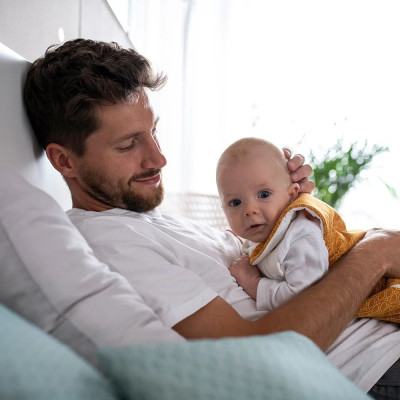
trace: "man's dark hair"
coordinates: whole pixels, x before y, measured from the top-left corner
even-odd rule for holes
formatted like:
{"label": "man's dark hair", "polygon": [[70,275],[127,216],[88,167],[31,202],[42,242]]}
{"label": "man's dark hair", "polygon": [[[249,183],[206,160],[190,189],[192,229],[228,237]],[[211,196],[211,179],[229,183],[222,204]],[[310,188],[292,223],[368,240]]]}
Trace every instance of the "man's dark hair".
{"label": "man's dark hair", "polygon": [[24,88],[24,100],[28,115],[35,134],[40,145],[45,149],[49,143],[57,143],[70,149],[80,156],[84,155],[86,138],[100,126],[96,113],[99,106],[106,104],[115,104],[129,101],[136,93],[142,93],[145,88],[156,90],[164,85],[166,78],[163,74],[154,74],[147,59],[132,49],[125,49],[113,42],[108,43],[82,39],[76,39],[59,46],[50,46],[44,56],[35,61],[28,70]]}

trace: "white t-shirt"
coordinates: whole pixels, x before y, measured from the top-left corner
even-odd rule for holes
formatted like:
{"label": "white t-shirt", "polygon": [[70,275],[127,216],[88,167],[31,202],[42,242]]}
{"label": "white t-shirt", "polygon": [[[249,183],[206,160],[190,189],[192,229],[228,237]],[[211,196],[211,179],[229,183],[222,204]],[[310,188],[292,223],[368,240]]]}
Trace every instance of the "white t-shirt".
{"label": "white t-shirt", "polygon": [[[266,311],[257,311],[255,303],[230,275],[228,268],[241,253],[241,244],[231,233],[219,231],[202,224],[196,223],[184,218],[161,214],[158,209],[147,213],[137,213],[119,209],[108,210],[100,213],[73,209],[67,212],[72,221],[86,238],[97,257],[126,278],[165,324],[171,327],[198,310],[217,296],[221,297],[233,306],[243,318],[254,320],[264,315]],[[328,357],[341,369],[343,373],[364,390],[368,391],[381,376],[400,356],[400,331],[397,325],[373,320],[362,319],[352,322],[328,351]]]}

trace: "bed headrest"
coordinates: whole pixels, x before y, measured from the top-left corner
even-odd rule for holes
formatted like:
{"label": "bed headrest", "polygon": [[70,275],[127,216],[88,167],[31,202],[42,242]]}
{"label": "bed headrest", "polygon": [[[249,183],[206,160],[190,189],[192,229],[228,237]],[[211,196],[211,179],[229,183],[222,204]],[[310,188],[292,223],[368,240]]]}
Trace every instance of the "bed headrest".
{"label": "bed headrest", "polygon": [[1,43],[0,44],[0,161],[0,169],[10,169],[19,173],[32,184],[46,191],[56,199],[63,209],[69,209],[72,205],[68,188],[60,174],[52,167],[44,152],[36,142],[23,106],[22,93],[24,78],[29,62]]}

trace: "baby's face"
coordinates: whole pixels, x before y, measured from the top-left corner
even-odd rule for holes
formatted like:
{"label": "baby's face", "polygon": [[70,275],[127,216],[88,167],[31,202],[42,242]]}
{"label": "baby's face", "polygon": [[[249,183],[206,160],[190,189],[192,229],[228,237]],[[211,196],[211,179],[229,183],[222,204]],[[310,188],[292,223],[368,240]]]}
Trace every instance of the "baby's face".
{"label": "baby's face", "polygon": [[232,230],[236,235],[254,242],[262,242],[266,240],[282,212],[297,196],[298,184],[291,184],[288,172],[281,168],[281,164],[273,163],[264,158],[248,156],[243,160],[228,160],[221,163],[218,168],[217,175],[217,183],[223,209]]}

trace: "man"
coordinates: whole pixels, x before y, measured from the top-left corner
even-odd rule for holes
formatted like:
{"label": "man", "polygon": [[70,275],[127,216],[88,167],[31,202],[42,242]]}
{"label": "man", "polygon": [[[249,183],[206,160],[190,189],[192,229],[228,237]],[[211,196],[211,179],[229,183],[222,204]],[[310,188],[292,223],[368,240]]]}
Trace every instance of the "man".
{"label": "man", "polygon": [[[35,133],[53,166],[63,175],[71,191],[73,208],[68,215],[87,239],[100,259],[127,278],[165,325],[169,326],[186,338],[213,338],[265,334],[287,330],[294,330],[309,337],[323,350],[328,349],[350,321],[380,277],[400,275],[400,236],[397,232],[379,231],[369,232],[332,270],[326,278],[277,309],[266,314],[257,310],[254,302],[234,281],[227,268],[240,253],[240,244],[233,235],[180,219],[161,214],[157,207],[162,202],[163,194],[161,171],[166,163],[157,138],[157,118],[145,90],[155,90],[165,83],[163,75],[154,75],[147,60],[135,51],[123,49],[117,45],[78,39],[47,51],[45,57],[34,62],[28,73],[24,93],[27,111]],[[356,382],[362,381],[362,372],[354,366],[355,355],[365,360],[365,368],[373,370],[364,386],[367,391],[400,356],[398,326],[377,321],[361,320],[352,323],[351,329],[329,349],[330,357]],[[301,191],[310,191],[313,184],[306,180],[311,168],[302,166],[303,158],[296,155],[288,164],[293,180],[301,182]],[[387,355],[383,364],[374,368],[379,355],[371,350],[372,332]],[[352,355],[345,349],[355,345]]]}

